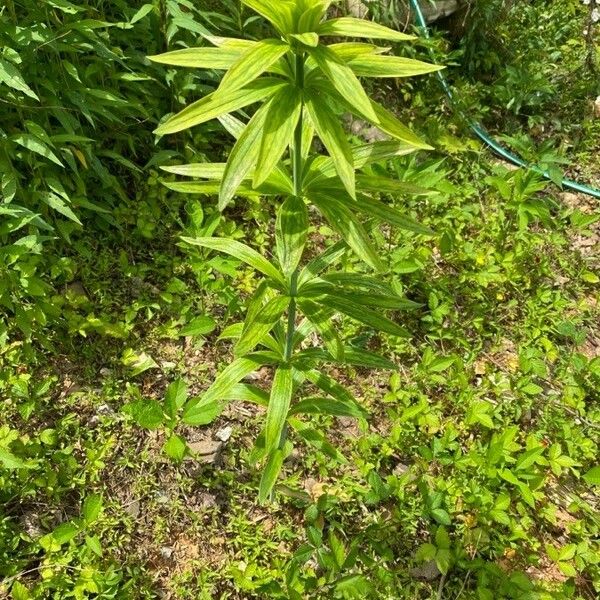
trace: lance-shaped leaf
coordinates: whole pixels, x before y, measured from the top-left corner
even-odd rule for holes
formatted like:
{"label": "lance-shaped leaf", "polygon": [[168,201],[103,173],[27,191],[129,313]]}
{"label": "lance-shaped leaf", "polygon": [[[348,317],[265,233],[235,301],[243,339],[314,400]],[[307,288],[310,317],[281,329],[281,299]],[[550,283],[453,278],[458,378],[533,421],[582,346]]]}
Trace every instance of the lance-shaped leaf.
{"label": "lance-shaped leaf", "polygon": [[181,237],[182,241],[187,244],[211,249],[226,253],[244,262],[280,284],[285,285],[285,279],[279,270],[260,254],[256,251],[248,246],[240,242],[231,239],[225,238],[197,237],[199,238]]}
{"label": "lance-shaped leaf", "polygon": [[298,279],[298,287],[300,291],[304,285],[322,272],[339,259],[346,253],[347,249],[346,242],[340,241],[331,246],[322,253],[310,261],[302,270]]}
{"label": "lance-shaped leaf", "polygon": [[359,175],[356,180],[362,190],[373,191],[384,193],[394,194],[429,195],[436,192],[421,187],[414,184],[405,182],[387,177],[364,175]]}
{"label": "lance-shaped leaf", "polygon": [[244,47],[238,47],[226,46],[218,48],[210,47],[188,48],[165,53],[148,57],[151,61],[172,66],[178,66],[190,68],[209,69],[226,70],[236,63],[245,52],[254,45],[254,42],[248,42],[248,46]]}
{"label": "lance-shaped leaf", "polygon": [[344,240],[356,254],[363,261],[377,271],[384,271],[385,267],[370,240],[366,231],[353,212],[346,203],[331,196],[313,193],[309,197],[328,222],[330,226],[342,236]]}
{"label": "lance-shaped leaf", "polygon": [[317,33],[311,32],[304,33],[296,34],[291,34],[290,37],[295,40],[299,42],[305,46],[311,47],[313,48],[318,46],[319,42],[319,37]]}
{"label": "lance-shaped leaf", "polygon": [[260,142],[260,149],[253,179],[253,186],[257,187],[266,180],[276,167],[283,154],[291,141],[302,110],[302,101],[301,92],[295,87],[287,86],[275,94],[270,102],[265,119],[263,132]]}
{"label": "lance-shaped leaf", "polygon": [[328,48],[337,54],[337,56],[345,62],[349,62],[356,58],[365,56],[383,54],[391,49],[388,47],[381,47],[371,44],[359,42],[345,42],[328,45]]}
{"label": "lance-shaped leaf", "polygon": [[265,124],[265,118],[271,103],[265,103],[255,114],[249,122],[234,146],[229,157],[220,189],[218,205],[219,210],[224,210],[233,197],[243,181],[255,169],[260,147],[260,140]]}
{"label": "lance-shaped leaf", "polygon": [[264,503],[270,498],[271,494],[282,468],[284,460],[289,453],[285,448],[277,448],[268,454],[267,461],[263,469],[259,486],[259,502]]}
{"label": "lance-shaped leaf", "polygon": [[352,70],[336,53],[325,46],[319,46],[309,50],[311,56],[328,79],[330,83],[343,98],[363,114],[368,116],[370,120],[377,121],[377,115],[373,109],[371,102],[362,85]]}
{"label": "lance-shaped leaf", "polygon": [[350,59],[347,64],[357,76],[361,76],[375,78],[395,78],[410,77],[435,72],[443,69],[444,67],[409,58],[393,56],[387,56],[372,54],[371,55],[363,53]]}
{"label": "lance-shaped leaf", "polygon": [[[399,141],[381,141],[353,147],[352,152],[353,164],[356,169],[362,168],[370,164],[398,156],[409,154],[416,151],[415,146]],[[313,187],[317,182],[336,176],[335,164],[331,158],[323,157],[318,157],[311,164],[306,171],[303,184],[304,190]]]}
{"label": "lance-shaped leaf", "polygon": [[238,358],[220,373],[205,393],[199,398],[192,398],[186,403],[183,413],[183,422],[190,425],[198,425],[210,423],[223,411],[224,401],[228,399],[230,392],[239,381],[265,364],[271,364],[276,361],[276,358],[267,353],[256,353],[242,358]]}
{"label": "lance-shaped leaf", "polygon": [[307,100],[307,109],[311,120],[319,137],[322,141],[330,155],[338,175],[351,197],[355,197],[355,174],[352,156],[352,151],[346,135],[339,122],[338,118],[329,106],[322,99],[315,95],[310,95]]}
{"label": "lance-shaped leaf", "polygon": [[235,354],[241,356],[246,354],[255,348],[272,329],[281,317],[289,304],[290,298],[286,296],[278,296],[268,301],[256,314],[252,314],[250,318],[245,325],[240,338],[235,348]]}
{"label": "lance-shaped leaf", "polygon": [[299,306],[303,314],[313,326],[322,339],[331,355],[337,360],[343,361],[344,349],[334,323],[332,320],[333,311],[329,310],[307,298],[300,298],[299,302]]}
{"label": "lance-shaped leaf", "polygon": [[314,298],[314,300],[321,303],[325,306],[336,310],[355,320],[363,323],[378,331],[386,332],[392,335],[403,337],[410,337],[410,333],[404,328],[381,314],[380,311],[376,311],[346,298],[343,298],[338,295],[325,295],[320,298]]}
{"label": "lance-shaped leaf", "polygon": [[402,214],[398,211],[378,200],[361,195],[359,200],[356,203],[356,209],[375,218],[405,230],[425,235],[436,235],[433,230]]}
{"label": "lance-shaped leaf", "polygon": [[265,72],[287,52],[289,51],[289,45],[282,41],[274,39],[268,39],[258,42],[248,50],[232,65],[223,78],[218,88],[215,93],[215,97],[220,98],[224,98],[233,92],[247,85],[256,79]]}
{"label": "lance-shaped leaf", "polygon": [[285,426],[293,392],[293,374],[290,365],[283,365],[278,367],[275,373],[272,385],[266,419],[265,432],[265,446],[268,453],[279,447],[283,430]]}
{"label": "lance-shaped leaf", "polygon": [[290,196],[283,202],[278,211],[276,223],[276,250],[278,259],[283,271],[287,275],[291,274],[297,267],[301,259],[307,238],[309,225],[307,208],[303,199],[295,196]]}
{"label": "lance-shaped leaf", "polygon": [[192,163],[188,164],[167,166],[160,166],[161,170],[174,174],[191,177],[195,177],[212,180],[218,180],[222,179],[226,167],[226,163]]}
{"label": "lance-shaped leaf", "polygon": [[341,291],[338,289],[331,292],[338,298],[352,302],[359,305],[366,306],[397,310],[414,310],[422,307],[422,304],[417,303],[405,298],[391,294],[362,293]]}
{"label": "lance-shaped leaf", "polygon": [[293,28],[293,24],[292,9],[294,5],[288,0],[242,0],[242,3],[250,8],[262,16],[273,24],[278,29],[280,33],[285,34],[292,32]]}
{"label": "lance-shaped leaf", "polygon": [[310,348],[300,351],[295,355],[294,360],[301,364],[305,360],[329,363],[335,363],[348,364],[363,368],[387,370],[398,370],[397,365],[388,359],[375,353],[350,346],[344,346],[344,357],[343,361],[337,360],[322,349],[318,348]]}
{"label": "lance-shaped leaf", "polygon": [[327,456],[343,464],[347,464],[347,459],[318,431],[303,422],[299,419],[294,417],[288,417],[288,423],[306,443],[314,447]]}
{"label": "lance-shaped leaf", "polygon": [[325,415],[340,417],[344,417],[365,418],[367,415],[365,410],[355,403],[344,402],[331,398],[311,397],[302,400],[294,405],[290,411],[290,415],[302,414]]}
{"label": "lance-shaped leaf", "polygon": [[[406,126],[400,122],[394,114],[373,100],[370,100],[372,110],[368,113],[363,112],[357,105],[350,102],[331,85],[328,81],[321,80],[315,83],[315,87],[322,90],[328,95],[347,109],[347,110],[368,121],[383,132],[396,139],[401,140],[418,148],[430,150],[434,148],[424,142]],[[374,111],[376,118],[371,118]]]}
{"label": "lance-shaped leaf", "polygon": [[349,404],[355,404],[356,402],[352,394],[343,386],[328,375],[315,369],[310,369],[305,374],[307,379],[327,394],[341,402]]}
{"label": "lance-shaped leaf", "polygon": [[175,133],[205,122],[263,100],[273,94],[286,85],[285,81],[275,78],[262,78],[243,88],[229,94],[225,97],[218,97],[212,93],[193,103],[169,119],[158,127],[155,132],[159,135]]}
{"label": "lance-shaped leaf", "polygon": [[348,37],[374,39],[383,39],[393,41],[400,41],[415,40],[414,36],[408,35],[394,30],[384,26],[367,20],[350,17],[343,17],[325,21],[318,27],[317,32],[322,35],[328,35],[338,37]]}

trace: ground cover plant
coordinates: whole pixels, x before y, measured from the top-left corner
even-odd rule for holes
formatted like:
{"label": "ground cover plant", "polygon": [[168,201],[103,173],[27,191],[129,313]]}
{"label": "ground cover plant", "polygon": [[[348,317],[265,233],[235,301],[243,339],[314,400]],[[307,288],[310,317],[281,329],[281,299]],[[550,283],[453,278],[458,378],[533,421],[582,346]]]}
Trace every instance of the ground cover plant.
{"label": "ground cover plant", "polygon": [[[217,90],[225,70],[172,67],[145,57],[200,47],[213,50],[215,39],[263,40],[277,34],[268,21],[239,3],[109,2],[72,5],[54,1],[42,3],[15,2],[16,23],[7,7],[1,15],[4,61],[14,65],[40,102],[2,81],[1,139],[19,186],[4,209],[26,208],[54,229],[45,229],[34,219],[2,233],[10,289],[2,303],[4,337],[0,352],[0,595],[12,598],[190,598],[590,599],[598,597],[598,391],[600,382],[598,205],[583,196],[566,194],[523,170],[512,170],[472,141],[446,104],[433,76],[364,79],[365,91],[436,149],[388,157],[356,172],[357,189],[365,178],[394,181],[395,189],[372,198],[422,228],[418,233],[356,213],[383,268],[377,273],[346,244],[335,266],[345,277],[370,279],[421,306],[384,314],[409,335],[392,335],[340,313],[332,322],[346,349],[345,362],[323,362],[318,371],[344,386],[363,410],[358,418],[311,412],[294,415],[302,430],[290,428],[289,439],[300,441],[283,462],[271,501],[261,504],[256,497],[264,474],[256,446],[268,418],[265,406],[232,399],[208,425],[187,425],[176,408],[202,397],[235,359],[237,337],[260,284],[260,273],[234,256],[182,242],[182,238],[224,238],[245,244],[278,266],[276,214],[285,198],[251,191],[250,176],[223,212],[218,209],[219,180],[182,181],[181,165],[227,163],[237,136],[256,111],[253,107],[158,138],[152,132],[193,102]],[[304,266],[324,251],[336,253],[344,234],[311,203]],[[332,103],[352,145],[399,144]],[[113,109],[88,121],[71,101],[92,89],[109,91]],[[425,60],[429,43],[385,40],[391,54]],[[243,389],[271,390],[272,366],[246,375]],[[393,371],[348,364],[352,351],[386,360]],[[36,136],[65,167],[15,141],[27,133]],[[438,57],[453,77],[471,77],[448,47]],[[44,202],[43,190],[61,196],[81,224]],[[60,102],[78,122],[74,134],[50,110]],[[558,120],[566,132],[580,125],[580,113],[566,110]],[[555,66],[566,77],[581,65],[578,52]],[[590,146],[581,141],[579,168],[594,173]],[[329,348],[311,331],[302,343],[325,354]],[[60,58],[74,65],[81,80],[62,78]],[[514,120],[498,114],[498,130],[519,131]],[[292,174],[293,143],[277,167]],[[43,282],[45,294],[28,294],[30,275]],[[31,235],[44,245],[14,257]],[[16,321],[21,307],[47,318]],[[310,152],[325,155],[330,149],[315,138]],[[207,195],[181,193],[180,188],[198,185]],[[527,3],[527,11],[548,11],[547,5]],[[93,141],[60,140],[70,133]],[[55,191],[59,179],[71,202]],[[323,394],[304,382],[309,397]],[[29,122],[45,128],[49,142]],[[107,177],[101,185],[93,164]],[[86,169],[74,150],[84,152]],[[547,114],[533,106],[531,116]],[[77,170],[67,160],[73,151]]]}

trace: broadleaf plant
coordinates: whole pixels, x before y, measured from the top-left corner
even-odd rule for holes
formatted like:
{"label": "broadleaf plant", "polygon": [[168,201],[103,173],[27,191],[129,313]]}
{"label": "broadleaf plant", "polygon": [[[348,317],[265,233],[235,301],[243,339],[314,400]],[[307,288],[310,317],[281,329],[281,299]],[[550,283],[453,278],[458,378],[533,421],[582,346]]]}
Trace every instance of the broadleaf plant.
{"label": "broadleaf plant", "polygon": [[[436,71],[438,66],[386,54],[390,49],[359,41],[325,44],[326,37],[344,37],[403,42],[414,38],[370,21],[347,17],[327,20],[328,0],[241,0],[272,24],[276,37],[258,41],[205,37],[214,47],[179,50],[151,57],[154,61],[179,67],[226,70],[218,89],[161,123],[157,135],[173,133],[217,117],[236,140],[226,164],[193,164],[164,168],[168,172],[197,180],[166,183],[171,189],[194,194],[218,195],[218,207],[222,212],[236,196],[265,195],[279,201],[275,224],[276,264],[237,240],[210,237],[182,238],[182,245],[223,252],[247,264],[264,278],[249,303],[245,323],[228,327],[221,337],[236,338],[235,359],[216,379],[203,396],[186,401],[182,421],[190,425],[210,422],[230,400],[251,401],[267,407],[265,430],[256,443],[253,458],[264,465],[259,497],[264,501],[270,497],[291,444],[288,433],[293,428],[301,439],[340,461],[344,458],[316,431],[296,417],[302,413],[362,417],[366,413],[346,388],[318,369],[322,363],[346,363],[375,368],[395,368],[392,362],[376,354],[344,345],[332,320],[338,314],[393,336],[407,336],[408,332],[385,314],[386,310],[412,309],[419,305],[399,296],[377,276],[345,273],[337,267],[348,248],[373,271],[385,272],[386,266],[370,238],[370,228],[382,222],[429,236],[432,232],[379,200],[377,193],[427,193],[423,190],[384,177],[361,174],[360,170],[372,163],[430,147],[381,105],[369,98],[358,77],[404,77]],[[303,265],[309,230],[309,206],[311,204],[342,240]],[[346,111],[380,129],[392,139],[352,147],[339,118]],[[241,382],[250,372],[267,365],[274,371],[270,393]],[[246,126],[230,114],[253,105],[258,105]],[[313,153],[313,138],[318,136],[328,155]],[[307,346],[306,339],[315,334],[323,341],[323,348]],[[306,383],[319,392],[303,399],[300,392]],[[363,215],[369,220],[364,224],[357,215]]]}

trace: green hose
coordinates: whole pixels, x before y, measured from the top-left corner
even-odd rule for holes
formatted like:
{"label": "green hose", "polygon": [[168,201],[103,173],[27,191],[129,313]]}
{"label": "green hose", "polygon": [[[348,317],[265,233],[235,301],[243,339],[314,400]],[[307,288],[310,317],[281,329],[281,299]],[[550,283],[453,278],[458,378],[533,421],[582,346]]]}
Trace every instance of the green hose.
{"label": "green hose", "polygon": [[[524,160],[506,149],[490,137],[488,133],[483,127],[468,116],[458,107],[454,99],[452,90],[442,71],[435,72],[441,85],[449,100],[451,105],[467,123],[476,136],[500,156],[516,165],[530,169],[540,174],[551,182],[553,180],[548,172],[528,163]],[[594,197],[600,200],[600,190],[568,179],[562,179],[561,184],[562,187],[574,190]],[[430,37],[428,27],[420,5],[418,0],[411,0],[411,4],[415,12],[417,22],[426,38]],[[430,51],[433,57],[433,50]]]}

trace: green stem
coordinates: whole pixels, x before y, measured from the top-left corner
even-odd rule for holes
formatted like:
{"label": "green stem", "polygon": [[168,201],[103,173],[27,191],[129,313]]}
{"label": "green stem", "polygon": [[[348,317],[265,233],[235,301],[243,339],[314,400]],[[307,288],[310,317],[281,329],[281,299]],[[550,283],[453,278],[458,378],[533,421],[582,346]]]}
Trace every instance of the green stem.
{"label": "green stem", "polygon": [[[294,133],[293,152],[292,158],[293,162],[293,177],[294,193],[298,198],[302,193],[303,163],[302,152],[302,140],[303,122],[302,111]],[[293,352],[293,340],[295,332],[297,283],[298,279],[298,268],[291,274],[290,289],[290,295],[291,299],[288,314],[285,351],[284,357],[286,362],[290,360]],[[301,90],[304,86],[304,54],[300,52],[296,56],[295,70],[296,78],[296,85]]]}

